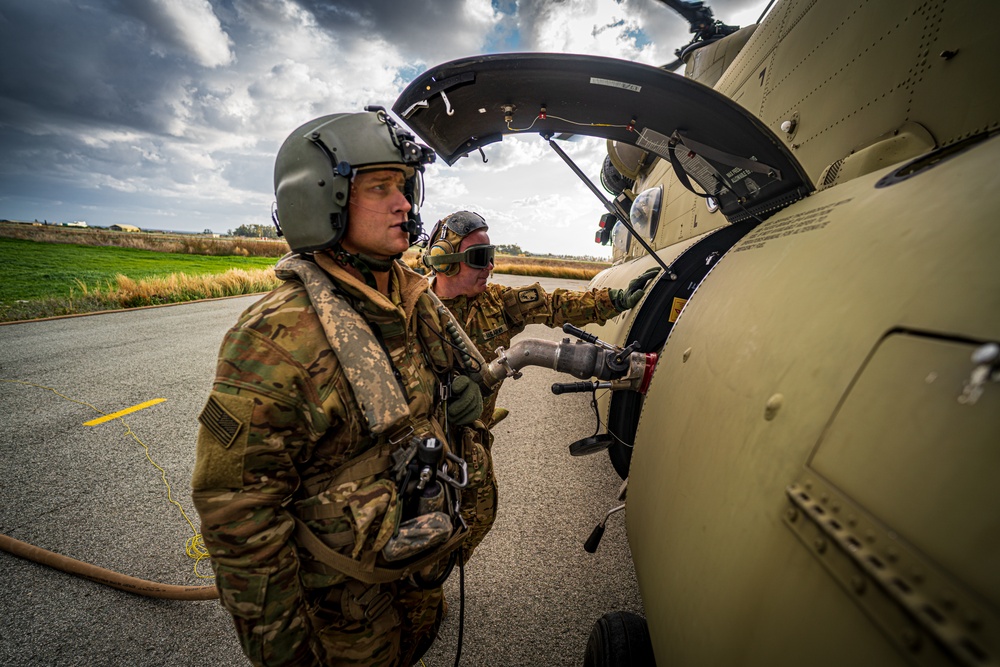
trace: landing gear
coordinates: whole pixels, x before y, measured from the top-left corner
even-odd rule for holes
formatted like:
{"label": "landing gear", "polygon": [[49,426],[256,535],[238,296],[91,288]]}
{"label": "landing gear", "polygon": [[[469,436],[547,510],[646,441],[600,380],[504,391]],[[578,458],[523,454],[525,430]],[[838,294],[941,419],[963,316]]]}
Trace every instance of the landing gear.
{"label": "landing gear", "polygon": [[584,667],[656,667],[647,624],[643,617],[632,612],[608,612],[596,622],[589,638],[584,658]]}

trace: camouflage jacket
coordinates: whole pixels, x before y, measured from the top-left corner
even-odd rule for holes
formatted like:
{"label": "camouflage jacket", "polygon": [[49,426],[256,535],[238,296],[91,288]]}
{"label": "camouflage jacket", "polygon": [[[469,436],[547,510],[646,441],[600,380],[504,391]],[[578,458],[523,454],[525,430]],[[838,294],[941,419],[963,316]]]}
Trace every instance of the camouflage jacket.
{"label": "camouflage jacket", "polygon": [[[245,651],[255,663],[311,665],[315,660],[309,648],[310,625],[304,613],[304,587],[336,585],[347,578],[342,574],[310,568],[310,559],[295,543],[296,516],[331,545],[352,558],[381,549],[391,536],[399,513],[394,483],[383,473],[332,485],[318,496],[312,480],[330,478],[341,465],[377,444],[302,283],[289,280],[246,310],[222,341],[213,389],[202,415],[193,485],[193,501],[201,517],[203,538],[211,555],[223,606],[232,614]],[[396,378],[405,392],[411,418],[440,434],[437,371],[445,372],[453,364],[451,353],[427,330],[426,321],[437,316],[423,305],[428,282],[398,262],[391,271],[389,297],[370,289],[323,254],[315,259],[347,296],[388,350]]]}
{"label": "camouflage jacket", "polygon": [[[565,322],[580,326],[591,323],[601,324],[620,313],[612,304],[608,289],[595,289],[587,291],[571,291],[559,288],[549,294],[538,283],[522,287],[508,287],[490,282],[484,292],[474,297],[461,296],[443,300],[475,343],[486,360],[490,361],[496,358],[495,350],[499,347],[509,348],[513,337],[524,330],[528,324],[543,324],[550,327],[561,327]],[[500,384],[488,396],[484,396],[484,408],[481,419],[487,427],[492,426],[492,417]]]}

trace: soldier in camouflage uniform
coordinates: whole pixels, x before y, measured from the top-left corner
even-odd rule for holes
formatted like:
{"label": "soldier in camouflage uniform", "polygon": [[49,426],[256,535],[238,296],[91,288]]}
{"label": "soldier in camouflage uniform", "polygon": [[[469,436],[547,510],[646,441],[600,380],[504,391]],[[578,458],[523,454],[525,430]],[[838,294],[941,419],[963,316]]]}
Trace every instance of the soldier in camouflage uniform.
{"label": "soldier in camouflage uniform", "polygon": [[[432,288],[463,327],[488,362],[496,358],[495,350],[500,347],[510,348],[512,338],[531,324],[544,324],[550,327],[561,327],[565,322],[580,326],[591,323],[600,324],[637,304],[643,295],[646,284],[660,269],[651,269],[633,280],[626,289],[605,288],[580,291],[557,289],[550,294],[537,283],[524,287],[509,287],[487,282],[493,268],[494,247],[490,243],[487,224],[481,215],[467,211],[456,211],[438,222],[431,233],[422,256],[422,263],[433,271]],[[477,489],[466,491],[466,495],[477,494],[463,504],[476,504],[477,512],[470,536],[464,548],[467,556],[491,528],[496,512],[496,485],[490,452],[490,481]],[[507,410],[495,408],[499,384],[485,398],[481,422],[487,432],[483,437],[488,453],[491,449],[492,437],[487,431],[507,415]]]}
{"label": "soldier in camouflage uniform", "polygon": [[[286,282],[246,310],[222,341],[213,389],[201,415],[192,488],[223,605],[232,616],[244,651],[254,665],[413,665],[432,642],[443,613],[442,584],[468,532],[457,517],[440,510],[408,519],[410,503],[400,480],[419,443],[443,443],[450,461],[470,460],[470,477],[484,478],[485,451],[469,427],[483,409],[480,389],[460,369],[442,331],[446,311],[429,291],[427,281],[396,260],[420,233],[415,208],[419,203],[423,165],[434,157],[381,112],[325,116],[297,128],[280,148],[275,167],[277,222],[293,251],[275,269]],[[463,514],[474,521],[474,508],[463,508]]]}

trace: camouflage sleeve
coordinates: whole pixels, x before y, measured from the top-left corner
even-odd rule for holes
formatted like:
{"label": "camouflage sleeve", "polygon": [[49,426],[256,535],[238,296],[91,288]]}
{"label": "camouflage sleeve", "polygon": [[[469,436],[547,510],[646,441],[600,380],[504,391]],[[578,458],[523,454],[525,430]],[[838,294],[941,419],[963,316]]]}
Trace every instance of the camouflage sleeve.
{"label": "camouflage sleeve", "polygon": [[511,318],[524,324],[544,324],[550,327],[561,327],[565,322],[580,326],[591,323],[603,324],[607,320],[618,315],[619,311],[612,304],[608,289],[595,289],[584,291],[572,291],[559,288],[549,294],[537,283],[527,287],[509,288],[503,294],[504,309]]}
{"label": "camouflage sleeve", "polygon": [[303,611],[303,593],[299,584],[297,558],[289,542],[294,530],[294,521],[282,506],[300,483],[294,462],[302,449],[315,441],[321,415],[311,405],[316,393],[305,370],[269,339],[254,331],[235,329],[228,334],[222,346],[215,385],[201,416],[195,469],[192,482],[194,503],[202,519],[202,536],[211,555],[223,606],[231,613],[245,653],[255,665],[312,665],[317,661],[310,648],[310,628]]}

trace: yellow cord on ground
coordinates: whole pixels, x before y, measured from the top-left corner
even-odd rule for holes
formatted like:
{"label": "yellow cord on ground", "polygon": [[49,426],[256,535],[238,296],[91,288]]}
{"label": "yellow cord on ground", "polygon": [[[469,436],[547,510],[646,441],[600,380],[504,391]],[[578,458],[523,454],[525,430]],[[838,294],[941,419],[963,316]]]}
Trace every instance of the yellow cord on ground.
{"label": "yellow cord on ground", "polygon": [[[145,455],[150,464],[160,472],[161,478],[167,490],[168,501],[177,507],[184,519],[192,530],[193,536],[186,541],[185,550],[186,554],[195,561],[193,569],[196,577],[205,579],[214,577],[210,574],[202,574],[199,570],[199,564],[209,556],[201,535],[181,505],[173,498],[171,487],[167,479],[165,470],[152,459],[148,446],[133,432],[131,428],[122,418],[117,418],[125,428],[125,435],[129,435],[144,449]],[[0,382],[11,384],[17,384],[45,390],[71,402],[88,407],[104,417],[108,414],[90,404],[67,396],[52,388],[19,380],[6,379],[0,378]]]}

